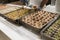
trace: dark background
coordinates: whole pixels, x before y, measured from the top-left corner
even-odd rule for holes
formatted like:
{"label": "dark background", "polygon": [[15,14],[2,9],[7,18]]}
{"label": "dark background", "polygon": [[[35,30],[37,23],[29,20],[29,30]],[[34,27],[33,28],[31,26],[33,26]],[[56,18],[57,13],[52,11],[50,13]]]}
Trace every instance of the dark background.
{"label": "dark background", "polygon": [[[18,1],[20,0],[0,0],[0,3],[8,3]],[[47,5],[50,4],[51,4],[51,0],[48,0]]]}
{"label": "dark background", "polygon": [[51,0],[48,0],[47,4],[45,5],[51,4]]}
{"label": "dark background", "polygon": [[16,1],[20,1],[18,0],[0,0],[0,3],[8,3]]}

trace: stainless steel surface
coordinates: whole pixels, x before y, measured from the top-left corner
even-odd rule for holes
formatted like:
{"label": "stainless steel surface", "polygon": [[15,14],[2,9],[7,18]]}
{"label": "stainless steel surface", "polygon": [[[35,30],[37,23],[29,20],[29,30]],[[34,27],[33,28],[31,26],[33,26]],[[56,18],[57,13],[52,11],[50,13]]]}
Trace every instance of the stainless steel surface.
{"label": "stainless steel surface", "polygon": [[0,17],[1,20],[0,21],[1,22],[5,25],[13,30],[19,34],[20,36],[29,40],[43,40],[39,37],[41,36],[38,36],[30,31],[26,29],[22,26],[17,26],[5,20],[4,18]]}
{"label": "stainless steel surface", "polygon": [[0,40],[12,40],[7,36],[6,36],[0,29]]}

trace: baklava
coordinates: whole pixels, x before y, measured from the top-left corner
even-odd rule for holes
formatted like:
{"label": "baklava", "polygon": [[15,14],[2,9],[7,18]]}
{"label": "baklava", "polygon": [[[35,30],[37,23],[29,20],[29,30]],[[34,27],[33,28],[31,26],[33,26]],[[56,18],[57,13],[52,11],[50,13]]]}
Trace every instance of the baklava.
{"label": "baklava", "polygon": [[18,10],[5,14],[5,16],[13,20],[19,19],[20,18],[26,14],[28,14],[29,10],[30,9],[20,9]]}
{"label": "baklava", "polygon": [[54,40],[60,40],[60,19],[59,19],[49,27],[44,33],[46,35],[50,37],[54,38]]}
{"label": "baklava", "polygon": [[53,20],[56,15],[56,14],[45,11],[41,10],[43,11],[37,11],[39,12],[32,13],[22,18],[22,21],[29,25],[31,25],[33,27],[40,29],[52,20]]}

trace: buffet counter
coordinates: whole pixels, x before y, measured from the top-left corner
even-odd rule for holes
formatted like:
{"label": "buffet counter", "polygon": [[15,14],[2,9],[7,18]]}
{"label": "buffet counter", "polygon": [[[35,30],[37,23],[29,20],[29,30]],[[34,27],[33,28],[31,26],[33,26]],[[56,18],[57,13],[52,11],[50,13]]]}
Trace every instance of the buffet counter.
{"label": "buffet counter", "polygon": [[[32,31],[25,28],[23,26],[17,26],[17,25],[15,25],[7,21],[7,20],[5,20],[4,18],[0,17],[0,30],[3,31],[11,40],[42,40],[41,37],[31,32]],[[48,5],[46,8],[42,9],[46,11],[53,12],[56,13],[56,11],[55,11],[55,6]],[[52,10],[52,7],[54,10]],[[52,11],[51,11],[52,10]]]}

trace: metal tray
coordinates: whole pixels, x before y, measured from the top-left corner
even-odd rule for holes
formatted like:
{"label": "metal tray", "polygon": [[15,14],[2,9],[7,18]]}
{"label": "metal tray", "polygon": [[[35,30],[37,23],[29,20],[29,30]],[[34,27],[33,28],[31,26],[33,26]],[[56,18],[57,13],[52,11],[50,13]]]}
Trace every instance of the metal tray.
{"label": "metal tray", "polygon": [[6,8],[1,10],[0,11],[1,14],[9,13],[9,12],[17,10],[21,8],[22,7],[10,6]]}
{"label": "metal tray", "polygon": [[41,34],[42,39],[47,40],[56,40],[54,38],[49,36],[43,33],[46,31],[46,30],[58,20],[60,16],[59,17],[52,21],[40,32]]}
{"label": "metal tray", "polygon": [[[21,24],[26,28],[32,31],[33,32],[38,33],[39,34],[42,29],[46,27],[44,26],[47,26],[51,21],[56,20],[59,16],[58,14],[55,18],[45,25],[40,29],[34,27],[22,21],[22,18],[23,18],[28,15],[25,15],[25,16],[20,19],[18,20],[20,24]],[[29,15],[32,13],[28,14]]]}
{"label": "metal tray", "polygon": [[[2,17],[8,21],[12,23],[17,24],[17,25],[20,25],[19,22],[17,21],[19,19],[13,20],[5,16],[5,14],[8,14],[8,13],[0,13],[0,16]],[[9,12],[10,13],[16,11],[16,10]],[[26,15],[29,14],[29,12],[32,12],[30,11],[28,12],[27,14],[25,14]],[[20,10],[21,8],[17,10]],[[31,10],[30,8],[29,10]],[[24,8],[27,9],[27,8]],[[24,15],[23,15],[24,16]],[[20,19],[20,18],[19,18]]]}

